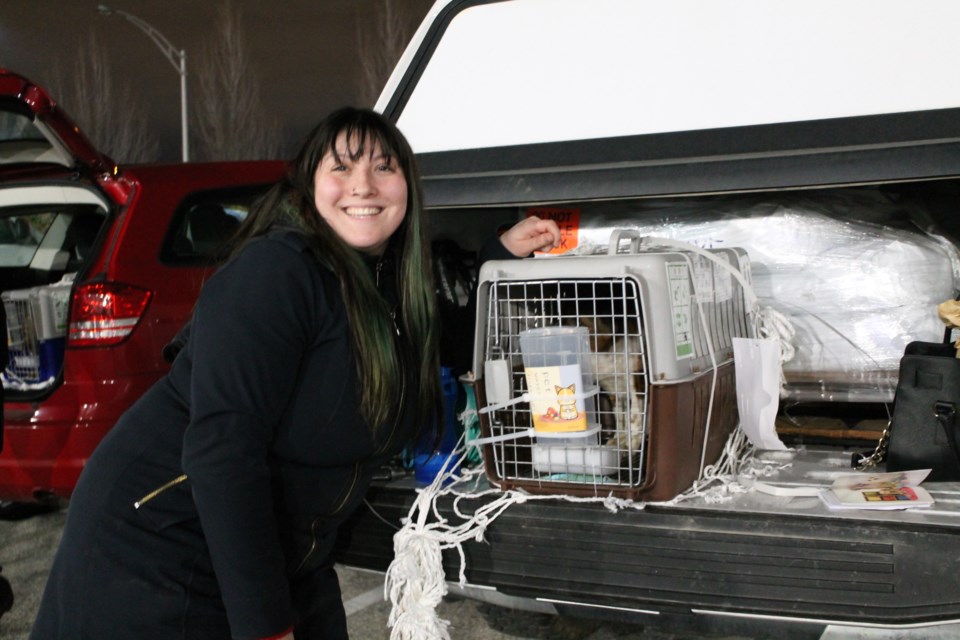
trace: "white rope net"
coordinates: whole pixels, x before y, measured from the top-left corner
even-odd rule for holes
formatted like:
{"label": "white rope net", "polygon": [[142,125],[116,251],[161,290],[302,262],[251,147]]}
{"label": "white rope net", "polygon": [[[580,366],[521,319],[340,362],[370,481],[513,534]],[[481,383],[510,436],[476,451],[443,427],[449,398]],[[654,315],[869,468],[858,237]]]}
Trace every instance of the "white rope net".
{"label": "white rope net", "polygon": [[[482,468],[460,469],[465,457],[462,445],[450,456],[447,465],[428,486],[418,490],[418,495],[400,529],[394,536],[394,559],[386,572],[384,596],[393,605],[388,620],[392,640],[450,640],[449,621],[440,618],[436,609],[447,592],[447,583],[442,563],[442,551],[455,548],[460,558],[458,580],[460,587],[466,586],[466,560],[462,544],[469,541],[483,542],[486,529],[512,505],[539,500],[559,500],[581,503],[599,503],[614,513],[624,509],[644,509],[648,504],[673,505],[695,498],[711,503],[721,503],[749,490],[739,480],[772,475],[783,466],[757,462],[754,456],[755,450],[739,427],[732,433],[716,463],[705,467],[703,475],[686,491],[666,502],[640,502],[612,497],[577,497],[565,495],[532,495],[518,490],[478,489],[484,473]],[[441,514],[437,501],[451,495],[454,519]],[[471,511],[464,509],[467,500],[480,505]]]}

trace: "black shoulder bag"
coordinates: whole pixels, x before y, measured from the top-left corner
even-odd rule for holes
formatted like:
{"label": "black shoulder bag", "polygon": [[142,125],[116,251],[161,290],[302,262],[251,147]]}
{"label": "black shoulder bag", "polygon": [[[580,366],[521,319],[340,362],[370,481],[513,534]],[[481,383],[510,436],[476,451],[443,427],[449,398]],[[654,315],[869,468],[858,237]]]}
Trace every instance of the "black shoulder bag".
{"label": "black shoulder bag", "polygon": [[883,459],[885,445],[886,470],[893,471],[931,468],[931,472],[927,479],[931,481],[960,481],[960,433],[960,415],[960,362],[957,358],[957,350],[950,341],[951,331],[948,327],[943,343],[913,342],[907,345],[900,363],[898,383],[894,399],[894,409],[890,424],[873,455],[862,460],[860,468],[868,468]]}

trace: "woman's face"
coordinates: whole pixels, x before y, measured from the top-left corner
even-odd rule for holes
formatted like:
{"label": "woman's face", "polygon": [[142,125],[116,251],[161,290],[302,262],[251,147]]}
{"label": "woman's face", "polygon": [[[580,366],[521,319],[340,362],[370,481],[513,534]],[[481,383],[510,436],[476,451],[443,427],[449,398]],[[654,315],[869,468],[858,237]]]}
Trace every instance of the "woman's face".
{"label": "woman's face", "polygon": [[353,160],[351,150],[360,146],[356,137],[348,141],[345,134],[339,134],[336,143],[339,160],[330,152],[326,153],[319,164],[314,178],[315,204],[320,214],[336,233],[351,247],[371,255],[382,255],[390,238],[402,222],[406,213],[408,189],[405,177],[395,159],[384,157],[381,147],[366,140],[364,152]]}

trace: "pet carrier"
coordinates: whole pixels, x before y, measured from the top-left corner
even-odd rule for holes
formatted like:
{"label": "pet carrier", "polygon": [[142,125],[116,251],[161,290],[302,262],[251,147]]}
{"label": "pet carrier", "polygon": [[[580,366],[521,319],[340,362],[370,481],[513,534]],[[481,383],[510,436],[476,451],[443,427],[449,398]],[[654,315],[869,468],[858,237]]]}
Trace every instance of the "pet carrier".
{"label": "pet carrier", "polygon": [[26,289],[3,292],[2,300],[7,318],[7,337],[10,355],[10,361],[2,376],[5,386],[42,386],[50,383],[59,373],[62,364],[70,293],[72,283],[66,280],[55,284]]}
{"label": "pet carrier", "polygon": [[[606,255],[486,262],[479,275],[477,326],[474,355],[485,472],[490,482],[504,489],[521,488],[532,493],[667,500],[690,487],[706,465],[715,462],[738,421],[733,362],[733,337],[752,337],[743,283],[749,283],[749,262],[741,249],[641,249],[639,238],[633,238],[629,253],[619,253],[620,233],[616,233]],[[560,418],[564,398],[553,398],[557,408],[547,409],[550,388],[575,396],[585,414],[587,424],[571,431],[545,432],[538,423]],[[532,362],[528,346],[532,334],[572,332],[578,328],[588,336],[557,349],[555,361]],[[554,379],[566,376],[564,383],[541,384],[552,363]],[[577,362],[574,372],[560,371]]]}

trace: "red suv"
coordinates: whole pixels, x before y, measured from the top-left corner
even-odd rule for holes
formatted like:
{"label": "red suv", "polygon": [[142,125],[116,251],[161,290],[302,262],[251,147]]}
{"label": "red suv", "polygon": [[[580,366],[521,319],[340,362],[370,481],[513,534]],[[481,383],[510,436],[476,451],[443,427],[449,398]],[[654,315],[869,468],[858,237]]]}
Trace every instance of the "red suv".
{"label": "red suv", "polygon": [[245,216],[253,199],[283,175],[282,162],[240,162],[119,167],[98,151],[42,89],[20,76],[0,69],[0,280],[10,358],[2,377],[4,393],[3,449],[0,453],[0,501],[45,502],[69,497],[87,458],[121,413],[168,369],[161,350],[187,318],[201,286],[215,264],[217,248]]}

